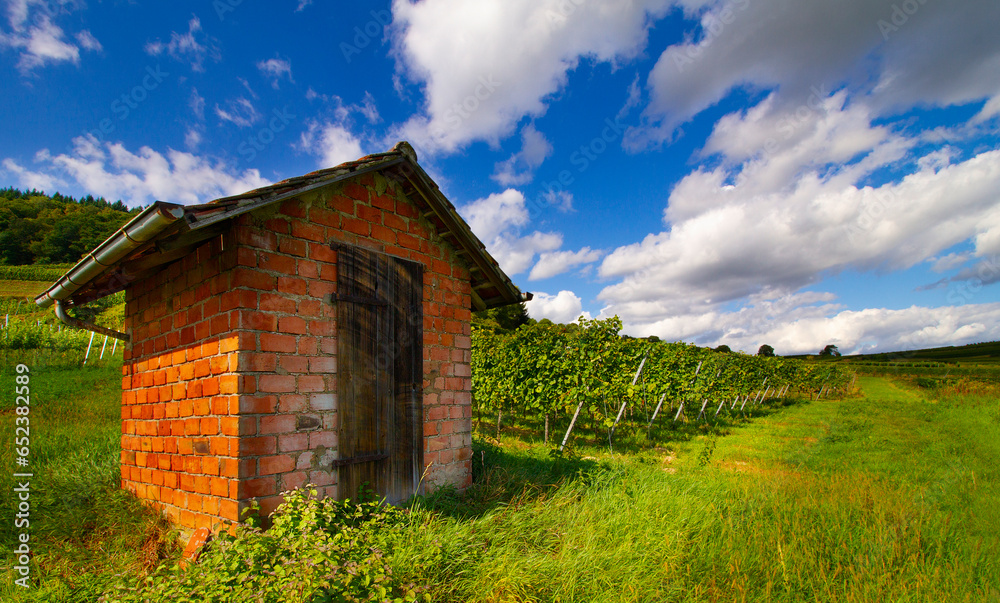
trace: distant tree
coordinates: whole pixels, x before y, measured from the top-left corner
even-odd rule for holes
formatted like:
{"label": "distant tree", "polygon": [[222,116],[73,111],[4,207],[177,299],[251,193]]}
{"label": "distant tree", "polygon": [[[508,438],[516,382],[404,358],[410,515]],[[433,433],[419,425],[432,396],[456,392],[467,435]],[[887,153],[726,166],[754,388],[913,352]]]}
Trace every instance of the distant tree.
{"label": "distant tree", "polygon": [[527,324],[531,321],[526,310],[524,302],[517,304],[512,304],[474,313],[473,322],[475,326],[497,332],[512,332],[522,325]]}
{"label": "distant tree", "polygon": [[651,343],[657,343],[661,342],[661,340],[658,336],[654,335],[649,335],[651,336],[646,337],[646,340]]}
{"label": "distant tree", "polygon": [[773,347],[767,344],[762,344],[758,350],[757,356],[768,357],[773,357],[775,356]]}
{"label": "distant tree", "polygon": [[731,349],[728,345],[722,344],[713,349],[715,350],[714,351],[722,353],[731,353]]}
{"label": "distant tree", "polygon": [[827,344],[819,354],[821,356],[841,356],[837,346],[833,344]]}

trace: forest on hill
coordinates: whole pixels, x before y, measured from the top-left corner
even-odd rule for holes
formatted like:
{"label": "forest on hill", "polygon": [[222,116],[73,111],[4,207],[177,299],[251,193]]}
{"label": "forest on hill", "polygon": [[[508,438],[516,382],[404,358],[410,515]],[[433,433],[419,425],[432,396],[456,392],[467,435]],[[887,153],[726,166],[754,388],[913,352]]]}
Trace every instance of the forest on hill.
{"label": "forest on hill", "polygon": [[24,191],[14,188],[0,188],[0,265],[56,264],[73,263],[102,242],[139,212],[141,208],[130,209],[120,200],[113,202],[88,195],[79,199],[57,193],[51,196],[33,189]]}

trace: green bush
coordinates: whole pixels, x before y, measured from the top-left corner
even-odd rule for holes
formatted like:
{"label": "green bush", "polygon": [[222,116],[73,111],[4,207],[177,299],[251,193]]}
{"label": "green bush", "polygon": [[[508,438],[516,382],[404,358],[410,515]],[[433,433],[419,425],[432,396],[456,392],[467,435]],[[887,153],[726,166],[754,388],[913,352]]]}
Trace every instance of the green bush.
{"label": "green bush", "polygon": [[[100,600],[108,602],[172,601],[177,602],[322,602],[335,601],[358,602],[416,602],[424,590],[393,575],[389,560],[396,549],[405,546],[410,518],[409,512],[374,500],[355,502],[316,498],[317,491],[310,485],[305,488],[282,493],[286,501],[272,514],[273,526],[265,532],[251,522],[235,526],[235,536],[223,531],[203,552],[198,562],[185,568],[164,566],[137,586],[120,584]],[[422,559],[412,559],[414,572],[432,562],[439,553],[421,550]]]}

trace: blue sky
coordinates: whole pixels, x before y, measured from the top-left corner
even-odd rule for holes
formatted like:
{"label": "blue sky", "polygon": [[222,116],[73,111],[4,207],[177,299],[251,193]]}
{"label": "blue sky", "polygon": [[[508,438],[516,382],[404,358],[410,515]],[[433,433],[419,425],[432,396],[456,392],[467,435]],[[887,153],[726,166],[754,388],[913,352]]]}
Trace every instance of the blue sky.
{"label": "blue sky", "polygon": [[201,203],[411,141],[423,164],[521,289],[536,293],[528,311],[536,318],[621,317],[628,333],[751,351],[767,342],[780,354],[815,352],[833,342],[845,352],[898,350],[1000,339],[1000,36],[1000,3],[989,1],[875,0],[805,3],[774,0],[435,0],[356,3],[297,0],[263,3],[238,0],[183,2],[5,0],[0,18],[0,76],[6,84],[0,99],[0,184],[78,195],[91,193],[137,205],[159,201]]}

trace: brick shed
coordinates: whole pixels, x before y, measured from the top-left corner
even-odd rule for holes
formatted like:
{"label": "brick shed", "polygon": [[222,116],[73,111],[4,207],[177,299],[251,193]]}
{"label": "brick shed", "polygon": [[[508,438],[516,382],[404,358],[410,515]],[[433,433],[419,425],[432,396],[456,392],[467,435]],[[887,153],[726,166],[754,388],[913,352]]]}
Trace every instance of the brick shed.
{"label": "brick shed", "polygon": [[[208,204],[183,206],[160,201],[147,208],[36,299],[39,306],[53,306],[63,321],[127,340],[122,385],[122,487],[153,503],[182,528],[218,527],[223,520],[235,521],[254,498],[268,514],[280,501],[279,492],[312,482],[327,496],[353,499],[364,482],[393,503],[446,484],[462,489],[471,481],[471,311],[519,302],[531,298],[517,289],[417,162],[411,146],[401,142],[391,150]],[[127,303],[124,334],[75,320],[65,310],[124,289]]]}

